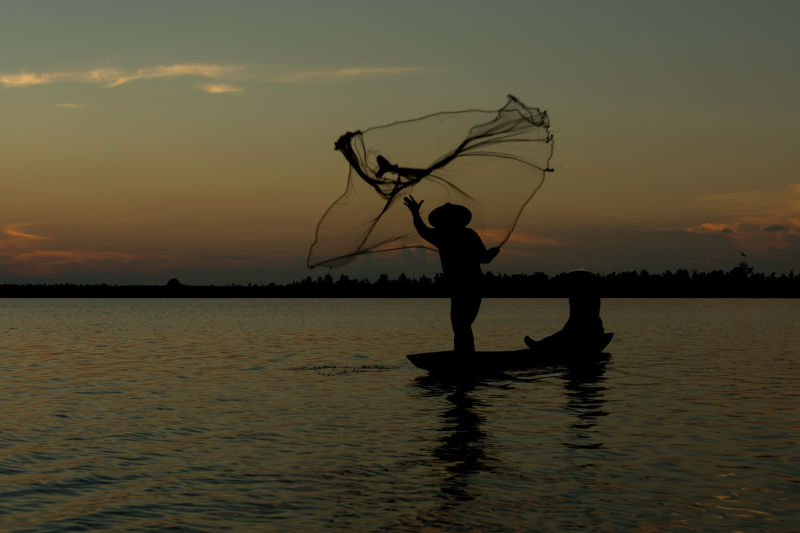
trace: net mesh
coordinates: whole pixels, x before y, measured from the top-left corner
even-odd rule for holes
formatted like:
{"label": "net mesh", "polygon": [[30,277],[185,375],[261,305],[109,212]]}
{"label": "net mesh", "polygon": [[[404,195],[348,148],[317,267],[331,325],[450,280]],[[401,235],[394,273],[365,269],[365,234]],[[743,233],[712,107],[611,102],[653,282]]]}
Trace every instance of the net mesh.
{"label": "net mesh", "polygon": [[319,221],[307,260],[309,268],[320,266],[334,267],[344,265],[362,254],[418,247],[431,249],[431,245],[422,240],[413,227],[411,216],[401,200],[410,194],[424,203],[421,211],[424,219],[431,210],[446,202],[464,205],[472,211],[473,217],[470,226],[479,233],[487,247],[502,246],[509,239],[523,210],[544,183],[553,151],[553,140],[546,111],[526,106],[510,94],[506,104],[497,111],[478,110],[446,111],[344,134],[335,143],[335,149],[341,152],[350,165],[345,192],[330,205]]}

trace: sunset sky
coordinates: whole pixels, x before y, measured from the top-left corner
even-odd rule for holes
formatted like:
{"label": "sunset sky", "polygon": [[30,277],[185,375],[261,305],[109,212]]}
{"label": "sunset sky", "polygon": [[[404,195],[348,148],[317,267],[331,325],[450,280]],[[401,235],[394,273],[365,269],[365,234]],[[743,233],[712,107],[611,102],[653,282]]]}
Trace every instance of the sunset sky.
{"label": "sunset sky", "polygon": [[[328,273],[326,269],[306,270],[305,259],[319,216],[344,189],[348,165],[332,146],[341,133],[444,110],[500,108],[508,93],[549,112],[556,150],[549,179],[523,215],[516,235],[490,267],[493,271],[557,273],[581,267],[601,271],[733,268],[745,254],[757,272],[800,270],[800,1],[429,2],[177,1],[7,1],[0,3],[0,282],[163,283],[174,276],[189,284],[281,282]],[[436,272],[436,256],[422,251],[409,257],[363,258],[330,273],[357,275],[380,271]]]}

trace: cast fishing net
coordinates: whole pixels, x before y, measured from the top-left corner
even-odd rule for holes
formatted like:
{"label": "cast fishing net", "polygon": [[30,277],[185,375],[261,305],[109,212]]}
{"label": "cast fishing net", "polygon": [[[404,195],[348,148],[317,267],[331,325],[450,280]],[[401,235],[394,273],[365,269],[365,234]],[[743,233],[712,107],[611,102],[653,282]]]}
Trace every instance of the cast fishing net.
{"label": "cast fishing net", "polygon": [[464,205],[473,212],[471,227],[478,232],[487,248],[506,244],[523,210],[543,184],[553,152],[553,140],[546,111],[526,106],[510,94],[506,104],[497,111],[473,110],[442,112],[344,134],[335,142],[335,148],[343,154],[350,166],[345,192],[329,206],[318,223],[314,241],[310,248],[307,260],[308,267],[344,265],[362,254],[418,247],[432,249],[430,244],[419,237],[412,224],[412,218],[402,199],[412,194],[417,201],[425,201],[420,213],[425,221],[430,211],[446,202]]}

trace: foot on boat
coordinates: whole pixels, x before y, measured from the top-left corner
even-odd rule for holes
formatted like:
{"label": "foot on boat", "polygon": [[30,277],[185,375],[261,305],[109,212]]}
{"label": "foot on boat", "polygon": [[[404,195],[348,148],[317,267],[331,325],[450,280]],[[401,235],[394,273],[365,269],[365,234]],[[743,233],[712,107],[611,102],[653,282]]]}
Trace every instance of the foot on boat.
{"label": "foot on boat", "polygon": [[534,348],[537,342],[538,341],[535,341],[528,336],[525,336],[524,341],[526,345],[530,348]]}

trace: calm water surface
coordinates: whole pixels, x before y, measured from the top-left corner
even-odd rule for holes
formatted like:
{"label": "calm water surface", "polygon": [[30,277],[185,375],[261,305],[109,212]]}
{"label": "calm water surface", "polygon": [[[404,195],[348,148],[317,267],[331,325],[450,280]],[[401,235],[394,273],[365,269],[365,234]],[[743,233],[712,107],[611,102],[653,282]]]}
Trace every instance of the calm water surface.
{"label": "calm water surface", "polygon": [[[578,373],[555,368],[513,373],[501,379],[457,384],[433,380],[407,362],[404,354],[450,348],[447,300],[24,300],[0,299],[0,530],[11,531],[113,530],[117,531],[330,530],[641,531],[800,531],[800,393],[800,300],[605,300],[602,307],[606,330],[617,332],[606,364]],[[559,329],[569,312],[564,300],[486,300],[475,328],[479,349],[521,348],[524,334],[540,337]]]}

